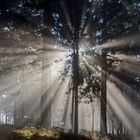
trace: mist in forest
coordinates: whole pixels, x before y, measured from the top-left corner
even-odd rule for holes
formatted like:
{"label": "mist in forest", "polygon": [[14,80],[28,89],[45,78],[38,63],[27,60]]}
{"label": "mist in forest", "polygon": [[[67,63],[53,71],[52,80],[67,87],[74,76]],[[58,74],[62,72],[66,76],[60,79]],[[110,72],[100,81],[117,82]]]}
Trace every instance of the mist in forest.
{"label": "mist in forest", "polygon": [[112,137],[125,140],[138,140],[140,137],[140,72],[140,24],[140,0],[57,0],[1,0],[0,2],[0,134],[0,139],[5,140],[2,135],[1,129],[7,131],[4,127],[10,131],[26,128],[33,129],[40,131],[54,130],[61,131],[65,134],[71,134],[75,136],[82,135],[87,136],[92,135]]}

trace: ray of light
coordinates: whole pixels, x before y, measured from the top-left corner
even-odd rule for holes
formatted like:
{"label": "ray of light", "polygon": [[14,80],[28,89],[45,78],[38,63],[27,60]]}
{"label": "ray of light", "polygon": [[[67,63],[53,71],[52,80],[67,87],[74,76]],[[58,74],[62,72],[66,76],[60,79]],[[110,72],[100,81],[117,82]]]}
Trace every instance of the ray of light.
{"label": "ray of light", "polygon": [[134,135],[139,136],[140,124],[139,125],[140,113],[139,115],[138,110],[136,110],[132,103],[128,98],[123,95],[122,95],[121,91],[117,88],[116,87],[113,83],[108,83],[109,87],[108,85],[108,101],[111,106],[113,110],[116,114],[130,131],[131,134]]}
{"label": "ray of light", "polygon": [[114,39],[111,41],[103,44],[98,47],[103,48],[114,48],[112,47],[116,48],[119,47],[117,48],[121,47],[125,47],[130,46],[131,47],[135,45],[135,46],[139,44],[140,43],[139,38],[140,35],[138,34],[134,34],[132,35],[128,35],[120,38]]}

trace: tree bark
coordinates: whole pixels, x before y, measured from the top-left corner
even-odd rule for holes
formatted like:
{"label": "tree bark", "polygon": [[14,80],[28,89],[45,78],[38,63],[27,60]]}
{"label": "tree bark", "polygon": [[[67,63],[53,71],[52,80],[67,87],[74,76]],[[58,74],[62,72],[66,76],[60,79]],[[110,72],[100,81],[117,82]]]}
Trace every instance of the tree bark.
{"label": "tree bark", "polygon": [[92,132],[94,132],[94,103],[92,103]]}
{"label": "tree bark", "polygon": [[72,107],[71,120],[71,129],[73,133],[74,131],[74,92],[72,88]]}
{"label": "tree bark", "polygon": [[101,112],[100,116],[101,114],[100,126],[100,130],[101,134],[106,135],[107,133],[107,117],[106,113],[107,109],[107,101],[106,86],[106,52],[103,51],[102,53],[101,60]]}
{"label": "tree bark", "polygon": [[74,128],[74,134],[77,135],[78,133],[78,90],[79,76],[79,66],[78,62],[79,64],[78,59],[79,59],[78,54],[79,52],[78,47],[78,43],[76,38],[76,46],[74,50],[73,59],[73,86],[74,100],[74,126],[73,124]]}
{"label": "tree bark", "polygon": [[51,63],[51,55],[50,53],[52,52],[46,52],[48,53],[43,52],[42,55],[42,72],[41,87],[41,102],[40,100],[41,109],[40,116],[41,114],[40,118],[41,116],[40,121],[40,126],[46,128],[50,129],[51,127],[51,105],[52,107],[51,102],[49,105],[49,102],[51,94],[50,95],[51,90],[47,90],[49,89],[49,85],[48,85],[51,80],[50,77],[51,79],[51,70],[50,66],[46,71],[45,66],[47,65],[48,61],[45,61],[48,59]]}
{"label": "tree bark", "polygon": [[114,120],[112,118],[112,133],[110,134],[114,135]]}

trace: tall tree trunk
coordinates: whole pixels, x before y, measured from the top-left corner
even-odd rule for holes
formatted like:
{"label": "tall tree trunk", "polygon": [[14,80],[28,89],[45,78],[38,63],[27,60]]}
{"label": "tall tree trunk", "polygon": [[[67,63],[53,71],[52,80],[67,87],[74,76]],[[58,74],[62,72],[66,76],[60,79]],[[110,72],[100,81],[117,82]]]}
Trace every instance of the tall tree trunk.
{"label": "tall tree trunk", "polygon": [[[42,66],[42,70],[41,87],[41,97],[40,104],[41,108],[40,115],[40,126],[43,127],[47,128],[51,128],[51,110],[52,106],[51,103],[49,104],[50,97],[51,95],[50,91],[48,91],[49,85],[51,78],[51,68],[46,69],[46,65],[47,66],[49,62],[51,62],[52,59],[51,52],[47,51],[43,51],[49,47],[49,46],[45,45],[49,43],[47,42],[49,37],[49,32],[48,27],[46,30],[46,28],[41,31],[43,31],[42,34],[43,35],[42,37],[43,41],[42,44],[43,42],[42,48],[43,50],[42,55],[41,53]],[[44,25],[49,25],[47,26],[51,28],[51,26],[52,19],[51,14],[52,14],[51,11],[47,11],[47,9],[45,6],[43,16],[43,21],[42,21]],[[48,38],[44,37],[46,35],[46,32],[48,37]],[[44,3],[47,4],[47,1]],[[49,18],[50,20],[48,20]],[[49,21],[50,21],[51,21],[50,23]],[[45,32],[45,35],[44,34]]]}
{"label": "tall tree trunk", "polygon": [[114,135],[114,119],[112,119],[112,133],[110,134]]}
{"label": "tall tree trunk", "polygon": [[94,107],[94,103],[92,103],[92,132],[94,132],[94,111],[95,113]]}
{"label": "tall tree trunk", "polygon": [[8,100],[7,102],[8,98],[6,93],[6,117],[5,115],[6,120],[5,123],[8,124]]}
{"label": "tall tree trunk", "polygon": [[75,87],[75,92],[74,90],[75,98],[75,112],[74,121],[75,119],[74,124],[74,132],[77,136],[78,132],[78,87]]}
{"label": "tall tree trunk", "polygon": [[121,121],[120,122],[120,131],[119,135],[122,136],[123,134],[123,125]]}
{"label": "tall tree trunk", "polygon": [[101,60],[101,113],[100,128],[100,132],[104,135],[108,134],[107,133],[107,117],[106,113],[107,109],[107,101],[106,86],[106,52],[103,51],[102,53]]}
{"label": "tall tree trunk", "polygon": [[40,121],[40,126],[46,128],[50,129],[51,127],[51,105],[52,107],[51,102],[49,105],[49,102],[51,94],[50,92],[52,91],[47,89],[49,89],[49,83],[51,80],[51,69],[50,67],[46,69],[45,67],[48,63],[49,62],[45,60],[49,60],[51,63],[51,52],[46,52],[48,53],[43,52],[42,55],[42,72],[41,87],[41,102],[40,100],[41,109],[40,116],[41,114],[40,118],[41,116]]}
{"label": "tall tree trunk", "polygon": [[14,116],[13,114],[14,118],[14,125],[16,128],[17,122],[17,110],[16,105],[17,107],[16,101],[15,97],[16,98],[14,95]]}
{"label": "tall tree trunk", "polygon": [[71,129],[73,133],[74,131],[74,92],[72,88],[72,107],[71,120]]}
{"label": "tall tree trunk", "polygon": [[78,90],[79,76],[79,66],[78,62],[79,64],[78,59],[79,59],[78,54],[79,52],[78,47],[78,43],[76,38],[76,45],[73,56],[73,86],[74,100],[74,126],[73,124],[74,128],[74,134],[77,135],[78,133]]}
{"label": "tall tree trunk", "polygon": [[[41,120],[40,125],[41,127],[50,129],[51,127],[51,105],[46,104],[47,101],[46,101],[49,95],[48,94],[46,95],[42,95],[41,100]],[[45,92],[44,94],[46,94]]]}
{"label": "tall tree trunk", "polygon": [[19,91],[17,92],[13,95],[14,105],[14,126],[17,127],[18,127],[19,124],[18,124],[19,110]]}

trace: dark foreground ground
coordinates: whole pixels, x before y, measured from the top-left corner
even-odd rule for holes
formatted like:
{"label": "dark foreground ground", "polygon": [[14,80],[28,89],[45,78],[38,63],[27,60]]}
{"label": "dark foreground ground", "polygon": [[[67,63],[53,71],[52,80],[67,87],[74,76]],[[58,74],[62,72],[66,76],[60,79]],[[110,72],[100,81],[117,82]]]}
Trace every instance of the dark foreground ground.
{"label": "dark foreground ground", "polygon": [[125,136],[123,136],[119,137],[110,135],[106,136],[102,136],[99,134],[90,134],[86,133],[78,136],[76,136],[72,134],[66,134],[60,131],[56,130],[39,130],[32,128],[26,128],[14,130],[14,129],[7,127],[0,127],[0,140],[132,140]]}

